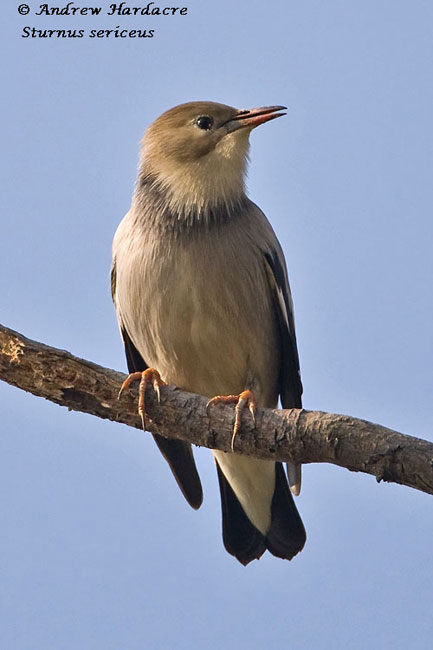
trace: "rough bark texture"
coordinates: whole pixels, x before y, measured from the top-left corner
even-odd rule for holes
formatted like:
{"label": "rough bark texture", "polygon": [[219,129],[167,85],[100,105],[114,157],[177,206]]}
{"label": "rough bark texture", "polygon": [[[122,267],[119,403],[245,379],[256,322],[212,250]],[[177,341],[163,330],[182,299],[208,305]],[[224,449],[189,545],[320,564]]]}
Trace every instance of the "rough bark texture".
{"label": "rough bark texture", "polygon": [[[296,409],[286,410],[258,409],[255,428],[247,411],[244,415],[242,428],[234,443],[236,452],[260,458],[306,463],[329,462],[354,471],[360,471],[374,475],[377,479],[403,484],[433,495],[433,443],[398,433],[382,426],[348,416]],[[56,349],[26,338],[20,334],[0,325],[0,378],[19,388],[68,408],[140,428],[141,422],[137,414],[137,390],[131,389],[118,401],[117,396],[125,375],[78,358],[63,350]],[[146,397],[149,431],[169,437],[179,438],[201,446],[230,451],[234,411],[232,407],[220,405],[211,408],[208,417],[205,398],[168,386],[162,389],[160,405],[151,389]]]}

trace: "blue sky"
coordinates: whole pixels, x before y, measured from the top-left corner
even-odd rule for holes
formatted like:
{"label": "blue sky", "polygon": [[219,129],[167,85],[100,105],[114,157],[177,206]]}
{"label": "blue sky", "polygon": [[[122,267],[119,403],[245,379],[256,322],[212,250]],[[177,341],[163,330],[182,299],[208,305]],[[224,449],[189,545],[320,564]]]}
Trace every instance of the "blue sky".
{"label": "blue sky", "polygon": [[[35,339],[121,371],[126,368],[109,291],[111,238],[130,202],[138,156],[138,144],[145,127],[164,110],[183,101],[208,99],[242,107],[285,103],[288,115],[253,132],[248,191],[270,218],[286,253],[294,299],[306,408],[350,414],[432,440],[433,264],[432,185],[432,49],[433,7],[429,1],[344,1],[188,2],[186,17],[36,17],[37,4],[30,0],[31,14],[19,16],[16,1],[3,9],[2,132],[2,253],[0,261],[1,322]],[[430,496],[328,465],[305,466],[303,492],[297,502],[309,535],[304,552],[289,563],[267,556],[245,568],[224,552],[221,539],[219,497],[215,471],[208,450],[195,451],[206,495],[200,512],[189,510],[149,435],[63,409],[0,383],[2,431],[0,439],[0,565],[0,645],[15,650],[243,648],[258,649],[282,645],[292,648],[429,648],[433,632],[432,502]],[[89,39],[89,29],[155,29],[155,37],[146,39]],[[83,39],[21,38],[24,27],[86,30]]]}

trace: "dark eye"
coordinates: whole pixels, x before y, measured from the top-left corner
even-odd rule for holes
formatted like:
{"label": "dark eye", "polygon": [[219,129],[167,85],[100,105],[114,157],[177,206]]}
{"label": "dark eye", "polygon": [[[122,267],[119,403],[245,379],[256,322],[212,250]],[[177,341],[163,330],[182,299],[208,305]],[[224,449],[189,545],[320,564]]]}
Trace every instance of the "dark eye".
{"label": "dark eye", "polygon": [[205,130],[209,130],[212,128],[213,124],[213,118],[209,116],[199,116],[196,121],[196,125],[201,129]]}

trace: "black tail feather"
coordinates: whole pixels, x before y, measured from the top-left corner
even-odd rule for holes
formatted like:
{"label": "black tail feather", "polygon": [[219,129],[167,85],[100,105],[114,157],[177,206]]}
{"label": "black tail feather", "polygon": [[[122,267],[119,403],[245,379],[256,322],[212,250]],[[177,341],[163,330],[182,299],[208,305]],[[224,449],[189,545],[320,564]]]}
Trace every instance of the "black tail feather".
{"label": "black tail feather", "polygon": [[306,541],[306,532],[301,518],[297,509],[292,495],[289,489],[282,463],[276,462],[276,477],[275,490],[272,502],[272,510],[271,527],[266,537],[266,545],[269,551],[274,555],[281,558],[290,560],[303,548]]}
{"label": "black tail feather", "polygon": [[271,509],[271,527],[266,537],[253,525],[245,513],[238,499],[217,463],[217,469],[221,496],[223,539],[226,550],[235,557],[245,566],[254,559],[259,559],[266,549],[279,558],[291,560],[304,546],[306,539],[306,533],[288,486],[282,464],[278,462],[276,466],[276,476],[275,489]]}
{"label": "black tail feather", "polygon": [[223,540],[225,548],[228,552],[235,557],[245,566],[254,559],[259,559],[266,549],[265,538],[255,527],[250,521],[244,512],[236,496],[217,463],[216,462],[221,496],[222,514]]}

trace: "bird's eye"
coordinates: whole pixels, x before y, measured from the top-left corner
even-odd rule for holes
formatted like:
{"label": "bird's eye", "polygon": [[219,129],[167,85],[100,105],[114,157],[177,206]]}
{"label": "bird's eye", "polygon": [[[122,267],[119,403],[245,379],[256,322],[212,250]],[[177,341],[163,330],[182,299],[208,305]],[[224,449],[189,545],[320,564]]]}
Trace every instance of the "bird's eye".
{"label": "bird's eye", "polygon": [[213,124],[213,118],[209,116],[201,116],[197,118],[196,123],[197,127],[204,130],[209,130],[212,128]]}

